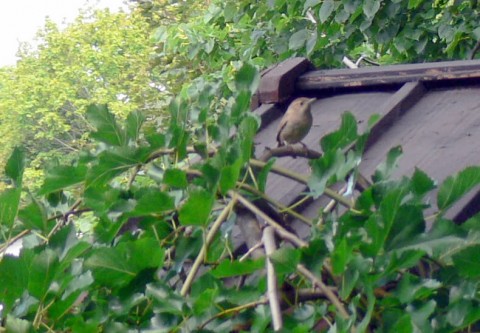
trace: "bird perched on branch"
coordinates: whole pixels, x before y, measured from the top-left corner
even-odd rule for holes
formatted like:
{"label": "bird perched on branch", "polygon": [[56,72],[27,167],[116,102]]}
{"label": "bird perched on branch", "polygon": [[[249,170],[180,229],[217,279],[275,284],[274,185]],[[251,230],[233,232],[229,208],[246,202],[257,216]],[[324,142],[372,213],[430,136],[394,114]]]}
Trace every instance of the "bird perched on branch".
{"label": "bird perched on branch", "polygon": [[277,136],[278,147],[288,144],[294,144],[300,142],[307,135],[311,128],[313,119],[311,112],[311,104],[317,99],[313,98],[300,97],[292,101],[280,122],[278,129]]}

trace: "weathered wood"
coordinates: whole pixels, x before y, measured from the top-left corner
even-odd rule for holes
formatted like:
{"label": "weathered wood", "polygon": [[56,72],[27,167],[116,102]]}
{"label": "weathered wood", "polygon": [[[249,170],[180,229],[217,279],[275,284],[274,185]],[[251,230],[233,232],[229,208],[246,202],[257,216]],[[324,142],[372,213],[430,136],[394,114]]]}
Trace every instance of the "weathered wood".
{"label": "weathered wood", "polygon": [[356,69],[321,70],[311,71],[299,77],[297,81],[297,89],[301,91],[306,91],[337,88],[360,87],[400,84],[413,81],[442,81],[464,79],[480,79],[480,60],[469,60],[465,61],[459,61],[417,64],[397,65],[374,67],[367,67]]}
{"label": "weathered wood", "polygon": [[305,58],[297,57],[295,58],[291,58],[280,63],[268,69],[261,74],[261,79],[258,91],[259,101],[261,104],[268,103],[274,103],[283,102],[290,98],[294,93],[296,88],[295,85],[297,78],[308,70],[313,68],[313,65]]}
{"label": "weathered wood", "polygon": [[393,95],[388,99],[386,103],[382,105],[378,111],[378,114],[383,115],[372,128],[367,142],[366,149],[372,145],[384,132],[388,131],[388,128],[418,101],[419,101],[426,92],[424,85],[420,82],[409,82],[405,84]]}

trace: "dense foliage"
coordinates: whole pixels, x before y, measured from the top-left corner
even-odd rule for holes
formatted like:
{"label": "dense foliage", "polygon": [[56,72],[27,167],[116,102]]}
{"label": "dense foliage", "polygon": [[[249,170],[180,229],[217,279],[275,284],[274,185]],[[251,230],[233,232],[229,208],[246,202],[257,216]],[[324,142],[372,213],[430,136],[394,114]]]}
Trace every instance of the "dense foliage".
{"label": "dense foliage", "polygon": [[[475,216],[459,227],[445,217],[448,209],[480,182],[480,167],[469,167],[439,184],[421,170],[399,180],[389,178],[402,149],[393,149],[375,172],[371,185],[353,198],[341,196],[329,188],[334,183],[358,178],[357,168],[368,133],[358,133],[352,114],[344,113],[340,128],[322,138],[318,148],[324,155],[310,159],[312,174],[308,177],[277,167],[275,158],[264,160],[252,153],[260,119],[249,111],[250,99],[258,83],[258,70],[293,55],[305,55],[320,67],[337,67],[345,55],[353,58],[364,53],[381,63],[466,58],[479,36],[477,1],[366,0],[248,1],[212,1],[206,6],[195,1],[170,2],[141,0],[130,14],[98,12],[82,17],[63,32],[47,21],[38,49],[23,49],[17,66],[0,70],[0,136],[11,157],[1,156],[5,162],[4,190],[0,195],[0,252],[4,252],[13,241],[22,240],[23,248],[18,256],[4,255],[0,262],[1,327],[10,332],[187,331],[269,331],[280,327],[287,332],[327,331],[332,332],[446,332],[479,330],[479,276],[480,220]],[[313,221],[272,200],[265,188],[267,178],[273,173],[287,176],[308,186],[307,197],[330,196],[337,209],[325,208]],[[29,162],[41,151],[49,162],[56,156],[61,161],[50,165],[38,190],[26,191]],[[283,219],[284,215],[309,223],[309,237],[300,240]],[[248,244],[247,248],[237,248],[239,234]],[[236,230],[239,225],[248,222],[248,232]],[[430,200],[432,190],[437,190],[436,200]],[[262,229],[258,217],[269,227]]]}
{"label": "dense foliage", "polygon": [[[2,233],[8,242],[24,235],[24,248],[18,257],[5,256],[0,263],[0,295],[7,330],[14,332],[43,331],[125,331],[133,329],[164,331],[270,331],[277,323],[272,323],[273,308],[268,303],[273,296],[267,292],[270,282],[264,269],[267,260],[273,264],[269,271],[281,285],[281,317],[286,331],[309,332],[313,329],[343,332],[357,331],[404,332],[454,331],[469,327],[480,319],[478,290],[480,272],[476,258],[480,245],[479,220],[475,217],[459,227],[444,217],[446,210],[480,181],[480,168],[472,167],[447,179],[439,186],[419,169],[409,178],[389,179],[401,150],[394,149],[375,173],[374,184],[353,201],[335,195],[326,187],[350,174],[354,174],[361,151],[343,151],[355,141],[360,148],[366,135],[358,135],[353,117],[345,113],[340,128],[322,139],[323,157],[311,160],[312,174],[308,179],[289,169],[289,176],[309,184],[310,196],[329,195],[348,208],[341,214],[327,210],[311,223],[311,236],[303,241],[291,233],[281,220],[273,220],[271,211],[260,207],[263,200],[273,211],[294,213],[270,199],[264,183],[270,172],[286,174],[271,160],[267,163],[256,160],[251,152],[259,120],[247,109],[257,73],[252,66],[245,65],[236,73],[235,88],[215,123],[207,112],[216,95],[202,95],[203,110],[198,115],[188,107],[187,100],[179,98],[171,102],[169,128],[164,134],[142,126],[144,119],[140,113],[131,113],[122,126],[105,106],[91,106],[86,114],[95,130],[91,136],[97,141],[96,150],[84,151],[74,164],[55,167],[49,171],[38,195],[31,198],[28,205],[20,207],[23,163],[22,151],[16,150],[7,164],[6,172],[13,184],[0,198]],[[282,245],[265,256],[241,257],[233,246],[234,225],[247,215],[266,218]],[[433,216],[425,216],[428,193],[438,187],[437,211]],[[184,131],[184,124],[192,121],[205,123],[204,133],[190,134]],[[263,244],[270,242],[264,234]],[[432,227],[426,230],[427,219]]]}

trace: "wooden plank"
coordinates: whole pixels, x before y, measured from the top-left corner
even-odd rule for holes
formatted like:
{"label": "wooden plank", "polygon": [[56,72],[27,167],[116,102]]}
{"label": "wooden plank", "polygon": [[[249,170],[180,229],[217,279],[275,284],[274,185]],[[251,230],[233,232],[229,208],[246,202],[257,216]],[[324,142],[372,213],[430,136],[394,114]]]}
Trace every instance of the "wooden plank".
{"label": "wooden plank", "polygon": [[313,66],[307,58],[297,57],[295,58],[291,58],[269,68],[262,73],[258,92],[259,102],[262,104],[267,103],[274,103],[283,102],[290,98],[294,93],[296,88],[295,83],[297,79],[300,75],[313,68]]}
{"label": "wooden plank", "polygon": [[[391,126],[364,154],[359,170],[366,176],[372,175],[376,167],[385,160],[385,156],[391,148],[400,145],[403,149],[403,154],[398,162],[398,167],[393,174],[394,178],[412,175],[416,168],[421,169],[440,184],[447,177],[463,169],[468,166],[480,164],[480,130],[480,101],[479,97],[480,91],[479,85],[470,87],[458,87],[454,89],[438,89],[429,91],[414,105],[397,120]],[[479,210],[479,200],[478,189],[475,189],[466,197],[455,204],[448,212],[447,217],[459,222],[463,221]],[[427,201],[431,203],[432,207],[427,213],[435,213],[436,191],[427,194]]]}
{"label": "wooden plank", "polygon": [[426,90],[423,84],[417,81],[418,82],[410,82],[405,84],[380,107],[377,112],[382,116],[372,128],[366,145],[366,150],[376,141],[380,138],[383,133],[387,131],[389,127],[407,111],[418,101],[419,101],[426,92]]}
{"label": "wooden plank", "polygon": [[323,89],[358,87],[376,86],[398,84],[414,81],[443,81],[463,79],[478,79],[480,83],[480,60],[469,60],[465,61],[458,61],[431,63],[369,67],[354,69],[321,70],[311,71],[299,77],[297,81],[297,89],[301,91],[307,91]]}

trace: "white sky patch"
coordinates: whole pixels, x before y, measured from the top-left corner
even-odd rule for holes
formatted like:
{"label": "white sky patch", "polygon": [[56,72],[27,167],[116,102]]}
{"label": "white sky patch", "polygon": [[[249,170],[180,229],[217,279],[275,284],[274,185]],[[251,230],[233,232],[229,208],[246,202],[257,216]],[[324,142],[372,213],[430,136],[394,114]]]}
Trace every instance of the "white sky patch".
{"label": "white sky patch", "polygon": [[0,66],[15,65],[17,60],[16,55],[20,42],[31,42],[34,38],[37,31],[44,26],[45,20],[47,16],[58,24],[73,22],[78,15],[79,9],[91,6],[97,8],[109,8],[113,11],[117,11],[122,7],[125,11],[128,7],[123,0],[16,0],[10,1],[2,0],[0,6]]}

